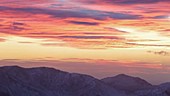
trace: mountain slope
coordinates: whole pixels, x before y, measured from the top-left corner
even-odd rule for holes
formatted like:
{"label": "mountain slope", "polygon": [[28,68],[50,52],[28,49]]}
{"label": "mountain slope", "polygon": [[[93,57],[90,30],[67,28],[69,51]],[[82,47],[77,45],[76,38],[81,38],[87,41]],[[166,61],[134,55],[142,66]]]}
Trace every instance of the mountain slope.
{"label": "mountain slope", "polygon": [[150,89],[144,90],[140,90],[136,92],[135,91],[136,96],[170,96],[170,82],[168,83],[164,83],[160,85],[154,87]]}
{"label": "mountain slope", "polygon": [[37,68],[23,68],[15,66],[10,66],[6,67],[0,67],[0,96],[125,96],[124,94],[107,85],[99,80],[87,75],[78,74],[74,73],[62,72],[64,71],[57,70],[50,68],[41,67]]}
{"label": "mountain slope", "polygon": [[111,77],[105,78],[100,81],[102,81],[111,86],[117,89],[125,91],[127,93],[132,93],[138,90],[147,89],[152,87],[152,85],[146,81],[140,78],[136,77],[129,76],[124,74],[121,74],[114,77]]}

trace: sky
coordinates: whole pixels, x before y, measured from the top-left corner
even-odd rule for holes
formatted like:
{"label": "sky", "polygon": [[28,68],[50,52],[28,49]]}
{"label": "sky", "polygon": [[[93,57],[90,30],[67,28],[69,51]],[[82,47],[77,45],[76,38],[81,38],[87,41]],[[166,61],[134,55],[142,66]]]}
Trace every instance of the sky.
{"label": "sky", "polygon": [[11,66],[16,65],[26,67],[39,67],[43,66],[48,67],[52,67],[57,69],[75,73],[89,74],[97,78],[111,77],[121,73],[125,74],[140,77],[148,81],[153,84],[159,84],[165,82],[170,82],[170,15],[170,0],[0,0],[0,66]]}

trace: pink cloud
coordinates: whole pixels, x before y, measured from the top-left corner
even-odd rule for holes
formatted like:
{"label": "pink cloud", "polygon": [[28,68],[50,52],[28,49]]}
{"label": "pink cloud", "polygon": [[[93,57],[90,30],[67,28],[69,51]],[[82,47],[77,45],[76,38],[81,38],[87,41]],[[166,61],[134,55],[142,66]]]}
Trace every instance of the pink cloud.
{"label": "pink cloud", "polygon": [[0,42],[5,42],[6,40],[7,39],[1,38],[0,37]]}
{"label": "pink cloud", "polygon": [[[20,36],[39,39],[44,39],[40,45],[49,46],[65,46],[86,49],[96,49],[119,48],[131,48],[139,46],[146,47],[150,46],[157,47],[170,47],[168,44],[161,45],[161,44],[156,45],[155,43],[151,44],[138,44],[137,42],[151,41],[154,42],[161,40],[159,38],[155,40],[155,38],[148,39],[130,38],[125,35],[131,35],[132,32],[124,31],[116,29],[118,27],[122,28],[127,27],[131,29],[137,28],[139,32],[147,32],[152,31],[161,35],[162,36],[169,37],[168,26],[169,26],[168,19],[164,17],[169,16],[169,7],[166,0],[161,1],[159,0],[155,1],[151,0],[138,1],[130,0],[112,1],[94,0],[80,0],[68,1],[66,4],[66,1],[44,0],[25,0],[24,2],[21,0],[10,0],[8,1],[4,0],[0,0],[0,20],[3,22],[0,22],[0,27],[1,33],[8,35]],[[62,40],[62,43],[57,43]],[[50,40],[52,42],[46,42]],[[129,42],[133,41],[133,43]]]}

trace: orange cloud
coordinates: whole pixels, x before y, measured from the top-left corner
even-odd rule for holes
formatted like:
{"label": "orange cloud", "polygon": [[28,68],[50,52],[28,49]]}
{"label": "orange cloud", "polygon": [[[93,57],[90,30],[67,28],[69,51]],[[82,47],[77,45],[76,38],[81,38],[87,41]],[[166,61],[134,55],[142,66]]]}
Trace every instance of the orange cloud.
{"label": "orange cloud", "polygon": [[[4,0],[1,0],[0,9],[0,14],[2,14],[0,17],[0,27],[1,33],[6,34],[6,36],[10,35],[27,37],[31,38],[44,39],[40,45],[53,46],[67,46],[71,47],[92,49],[94,48],[98,49],[115,48],[128,48],[141,46],[146,47],[153,46],[158,47],[158,45],[161,47],[169,47],[169,44],[167,43],[170,39],[168,39],[170,35],[168,26],[170,26],[168,17],[169,15],[169,7],[166,0],[162,1],[137,1],[131,0],[113,1],[91,0],[72,1],[68,1],[58,0],[59,1],[52,0],[48,1],[42,0],[28,0],[24,1],[18,0],[12,0],[8,2]],[[57,43],[61,41],[63,43]],[[162,44],[163,41],[166,44]]]}
{"label": "orange cloud", "polygon": [[6,39],[0,38],[0,42],[4,42],[5,40]]}

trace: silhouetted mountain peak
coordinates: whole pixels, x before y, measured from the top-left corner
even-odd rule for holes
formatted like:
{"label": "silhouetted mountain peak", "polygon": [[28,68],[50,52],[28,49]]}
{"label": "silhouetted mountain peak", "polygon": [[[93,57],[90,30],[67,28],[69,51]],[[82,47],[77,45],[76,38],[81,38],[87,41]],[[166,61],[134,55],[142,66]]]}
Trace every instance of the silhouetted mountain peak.
{"label": "silhouetted mountain peak", "polygon": [[117,89],[126,91],[127,92],[132,92],[143,89],[150,88],[152,87],[152,85],[146,81],[140,78],[136,77],[129,76],[125,74],[120,74],[113,77],[110,77],[102,79],[102,81],[111,86]]}
{"label": "silhouetted mountain peak", "polygon": [[50,73],[54,74],[52,73],[69,73],[67,72],[66,72],[52,68],[46,67],[41,67],[29,68],[25,68],[18,66],[3,66],[5,67],[1,67],[0,70],[6,71],[7,72],[11,72],[12,75],[12,72],[16,73],[17,72],[21,72],[22,74],[22,71],[24,75],[24,72],[28,72],[28,74],[34,73],[38,74],[42,73],[43,74]]}
{"label": "silhouetted mountain peak", "polygon": [[21,69],[23,67],[15,66],[4,66],[0,68],[1,69],[9,70],[10,69]]}
{"label": "silhouetted mountain peak", "polygon": [[119,74],[113,77],[118,78],[136,78],[125,74]]}
{"label": "silhouetted mountain peak", "polygon": [[125,74],[122,73],[122,74],[115,75],[118,76],[130,76]]}

